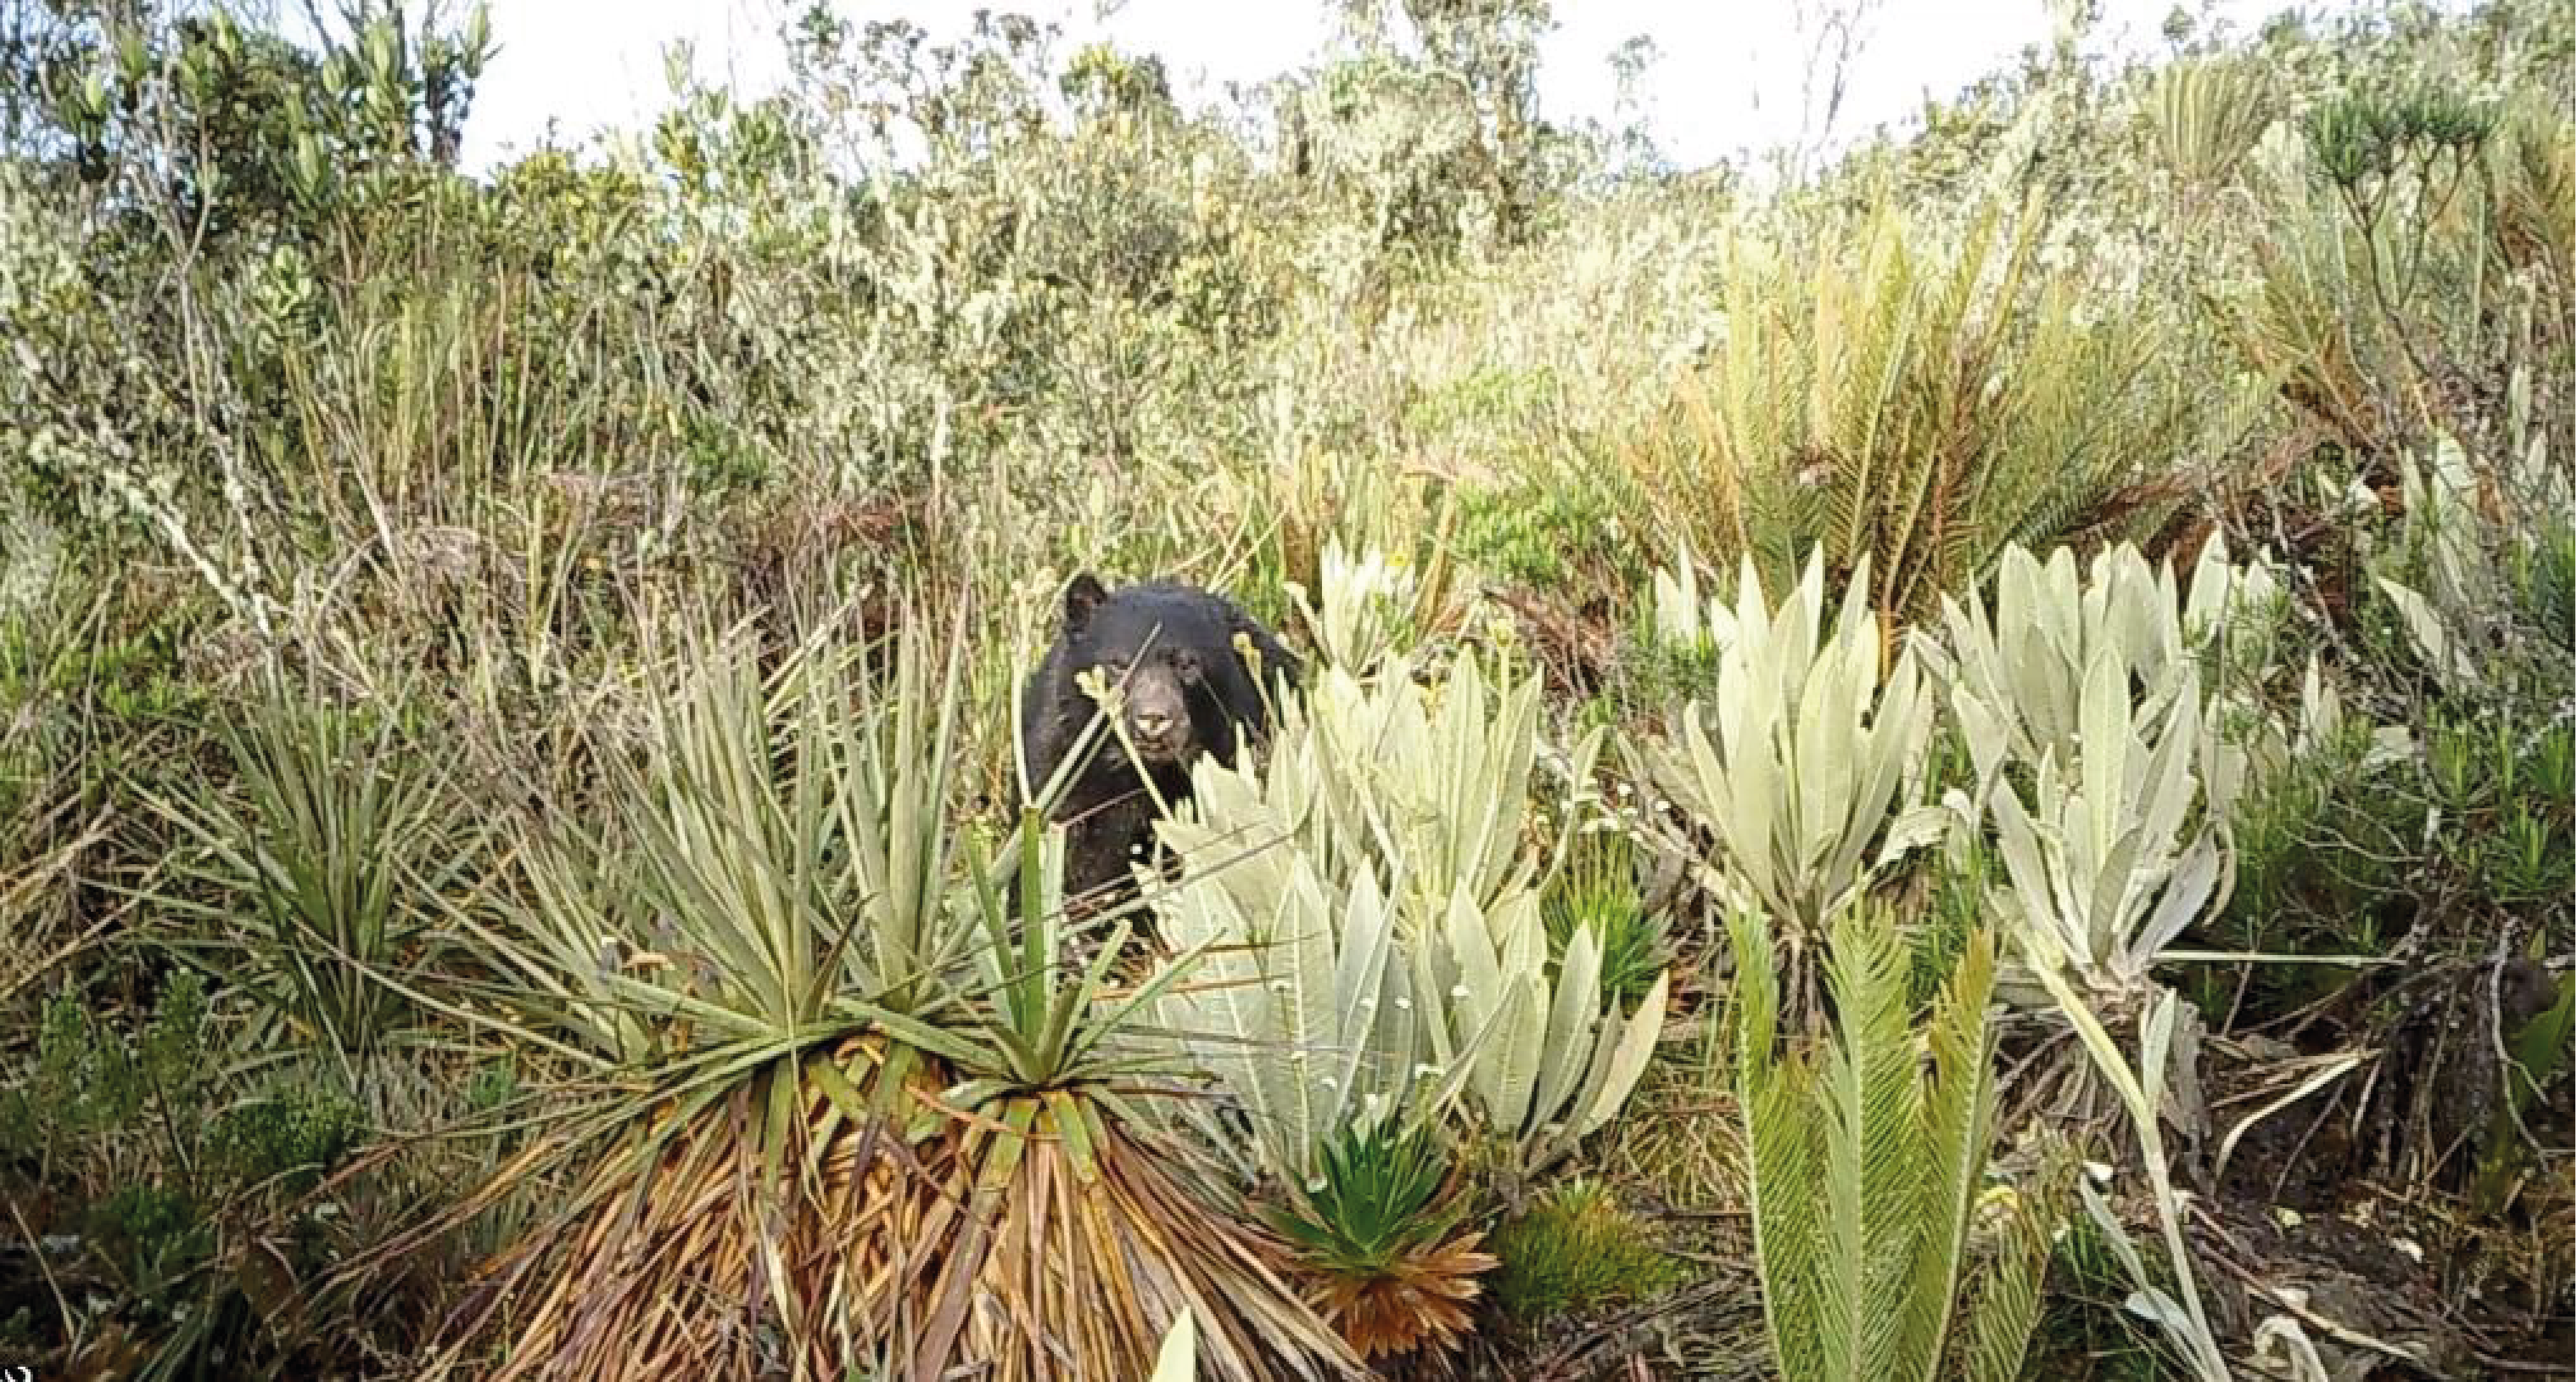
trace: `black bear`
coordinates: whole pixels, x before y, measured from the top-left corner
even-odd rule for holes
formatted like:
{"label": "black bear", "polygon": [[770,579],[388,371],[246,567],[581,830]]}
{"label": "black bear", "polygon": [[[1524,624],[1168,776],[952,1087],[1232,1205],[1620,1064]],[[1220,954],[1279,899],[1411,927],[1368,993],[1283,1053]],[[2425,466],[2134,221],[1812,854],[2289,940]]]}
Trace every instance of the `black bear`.
{"label": "black bear", "polygon": [[[1022,693],[1020,730],[1032,791],[1044,787],[1098,712],[1084,684],[1096,673],[1099,687],[1115,690],[1127,744],[1105,726],[1052,812],[1068,826],[1065,886],[1068,897],[1100,899],[1129,878],[1128,862],[1154,843],[1155,794],[1172,803],[1190,797],[1189,767],[1203,751],[1231,766],[1243,742],[1267,736],[1269,691],[1298,684],[1302,666],[1269,630],[1229,600],[1204,590],[1154,581],[1109,591],[1088,572],[1076,576],[1065,593],[1060,631]],[[1238,634],[1253,652],[1259,677],[1236,647]]]}

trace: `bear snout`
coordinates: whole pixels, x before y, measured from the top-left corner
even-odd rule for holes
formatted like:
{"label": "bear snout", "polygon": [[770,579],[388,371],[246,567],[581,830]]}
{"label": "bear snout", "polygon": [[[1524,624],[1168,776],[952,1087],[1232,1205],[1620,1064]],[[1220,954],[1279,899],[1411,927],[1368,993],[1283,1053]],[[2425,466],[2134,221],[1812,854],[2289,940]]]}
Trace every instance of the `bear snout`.
{"label": "bear snout", "polygon": [[1131,705],[1127,718],[1128,733],[1138,752],[1152,762],[1173,762],[1185,755],[1191,740],[1191,727],[1185,708],[1179,706]]}
{"label": "bear snout", "polygon": [[1192,738],[1192,721],[1182,688],[1167,674],[1158,675],[1159,669],[1140,669],[1126,688],[1125,727],[1138,752],[1152,762],[1171,762],[1185,754]]}

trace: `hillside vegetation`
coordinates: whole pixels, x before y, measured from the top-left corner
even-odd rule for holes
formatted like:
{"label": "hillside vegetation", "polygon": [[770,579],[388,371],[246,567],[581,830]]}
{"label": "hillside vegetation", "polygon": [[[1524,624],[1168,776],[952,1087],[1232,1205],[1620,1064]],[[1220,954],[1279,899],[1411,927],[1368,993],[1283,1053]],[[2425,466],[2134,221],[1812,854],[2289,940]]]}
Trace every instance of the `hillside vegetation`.
{"label": "hillside vegetation", "polygon": [[[986,14],[954,43],[813,9],[789,27],[793,80],[759,101],[688,80],[652,128],[465,176],[456,160],[491,37],[479,15],[366,0],[288,21],[229,6],[18,0],[0,9],[0,1360],[44,1378],[1092,1378],[1528,1378],[2473,1378],[2565,1374],[2576,1339],[2576,5],[2509,0],[2207,32],[2179,9],[2152,62],[2083,61],[2079,6],[2052,47],[1828,161],[1675,171],[1634,131],[1552,126],[1533,97],[1546,0],[1357,3],[1337,56],[1204,110],[1176,103],[1160,64]],[[1307,660],[1269,744],[1157,826],[1182,868],[1123,908],[1065,896],[1049,784],[1021,780],[1011,707],[1078,571],[1226,590]]]}

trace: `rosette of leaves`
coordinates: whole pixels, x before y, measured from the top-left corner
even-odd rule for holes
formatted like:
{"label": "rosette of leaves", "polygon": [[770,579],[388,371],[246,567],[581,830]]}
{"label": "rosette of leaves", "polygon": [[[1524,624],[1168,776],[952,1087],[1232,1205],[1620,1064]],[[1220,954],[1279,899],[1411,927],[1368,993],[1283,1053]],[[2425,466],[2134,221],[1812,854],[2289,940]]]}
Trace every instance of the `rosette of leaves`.
{"label": "rosette of leaves", "polygon": [[1552,953],[1560,958],[1580,931],[1591,930],[1598,939],[1603,992],[1625,1005],[1641,999],[1667,967],[1672,949],[1666,917],[1647,906],[1636,875],[1633,846],[1625,835],[1599,831],[1578,837],[1565,868],[1552,879],[1543,896],[1543,915]]}
{"label": "rosette of leaves", "polygon": [[1409,561],[1401,554],[1392,557],[1372,547],[1353,555],[1336,535],[1328,539],[1320,557],[1320,578],[1315,598],[1296,582],[1287,582],[1287,591],[1299,616],[1312,637],[1323,665],[1363,675],[1385,655],[1416,640],[1428,612],[1418,593],[1420,582]]}
{"label": "rosette of leaves", "polygon": [[[2156,1197],[2179,1301],[2162,1293],[2105,1211],[2097,1212],[2142,1290],[2134,1300],[2178,1341],[2198,1377],[2226,1375],[2196,1294],[2160,1132],[2166,1082],[2193,1079],[2190,1010],[2152,981],[2152,966],[2186,927],[2225,903],[2236,868],[2229,816],[2245,774],[2246,755],[2221,732],[2222,707],[2202,690],[2202,663],[2250,601],[2268,599],[2268,572],[2232,568],[2212,544],[2183,599],[2169,565],[2152,570],[2132,548],[2103,552],[2081,582],[2071,553],[2058,552],[2046,564],[2014,551],[1999,570],[1991,619],[1981,602],[1947,604],[1941,672],[1974,766],[1974,793],[1952,790],[1943,801],[1959,832],[1977,831],[1990,817],[2005,882],[1990,895],[2021,962],[2004,990],[2018,1001],[2055,1006],[2131,1119]],[[2138,1013],[2142,1059],[2132,1068],[2095,1012],[2096,1006]]]}
{"label": "rosette of leaves", "polygon": [[183,954],[255,1001],[245,1048],[277,1051],[317,1042],[337,1061],[354,1069],[407,1040],[420,1014],[404,975],[443,940],[430,899],[465,889],[482,828],[429,754],[395,714],[334,706],[307,693],[272,685],[239,720],[217,728],[231,768],[229,783],[197,783],[192,793],[139,793],[183,841],[149,894],[156,905],[195,924],[179,945]]}
{"label": "rosette of leaves", "polygon": [[2233,791],[2228,779],[2210,779],[2198,761],[2214,736],[2200,701],[2197,670],[2185,667],[2161,714],[2132,705],[2125,673],[2105,656],[2088,669],[2081,722],[2084,750],[2076,761],[2062,766],[2054,750],[2045,752],[2030,777],[2029,795],[2007,782],[1992,794],[1990,809],[2010,891],[2000,899],[2019,922],[2032,962],[2069,967],[2096,989],[2124,993],[2144,983],[2155,960],[2193,921],[2223,902],[2234,878],[2233,849],[2214,800]]}
{"label": "rosette of leaves", "polygon": [[449,1343],[508,1347],[501,1376],[842,1375],[854,1359],[884,1375],[1127,1378],[1146,1374],[1165,1335],[1186,1315],[1209,1377],[1312,1380],[1351,1374],[1357,1362],[1288,1281],[1286,1248],[1213,1195],[1139,1105],[1145,1088],[1179,1069],[1174,1048],[1137,1029],[1179,970],[1112,992],[1123,930],[1079,973],[1058,968],[1062,838],[1033,810],[999,852],[984,850],[949,818],[965,639],[951,637],[943,673],[927,631],[907,624],[884,667],[848,646],[809,644],[765,677],[750,639],[685,650],[683,674],[644,689],[641,726],[598,754],[607,778],[597,809],[558,804],[523,856],[523,886],[456,918],[499,983],[502,1034],[561,1058],[588,1090],[451,1218],[552,1181],[570,1189],[485,1275]]}
{"label": "rosette of leaves", "polygon": [[1247,1103],[1272,1171],[1302,1178],[1317,1147],[1373,1101],[1408,1104],[1422,1118],[1445,1113],[1452,1098],[1486,1131],[1507,1168],[1528,1175],[1555,1161],[1612,1116],[1635,1084],[1660,1030],[1668,985],[1659,975],[1632,1012],[1604,996],[1600,937],[1592,926],[1575,930],[1552,974],[1536,883],[1541,865],[1525,853],[1526,785],[1535,748],[1536,679],[1492,695],[1471,658],[1435,688],[1419,685],[1401,658],[1365,685],[1330,668],[1307,705],[1286,708],[1265,764],[1201,764],[1191,807],[1159,827],[1189,874],[1158,903],[1165,936],[1205,952],[1204,966],[1165,1018]]}
{"label": "rosette of leaves", "polygon": [[1894,198],[1794,237],[1755,232],[1728,237],[1723,264],[1727,326],[1722,346],[1682,379],[1667,428],[1681,434],[1648,454],[1649,481],[1707,552],[1753,555],[1774,577],[1787,577],[1811,548],[1854,583],[1889,628],[1925,618],[1940,593],[1976,584],[2005,546],[2152,529],[2170,508],[2180,468],[2211,424],[2220,395],[2175,367],[2170,323],[2119,287],[2115,265],[2053,265],[2048,219],[1987,197],[1942,228],[1906,212]]}
{"label": "rosette of leaves", "polygon": [[[2156,716],[2177,692],[2184,667],[2227,638],[2230,662],[2262,664],[2271,651],[2262,631],[2279,583],[2264,564],[2236,566],[2215,539],[2203,549],[2186,595],[2169,564],[2151,567],[2139,550],[2124,543],[2098,554],[2084,572],[2070,549],[2058,548],[2043,562],[2018,546],[2005,551],[1994,580],[1992,601],[1943,597],[1940,639],[1916,641],[1931,675],[1941,686],[1975,763],[1975,784],[1967,804],[1980,805],[2008,763],[2030,768],[2051,752],[2063,766],[2079,754],[2087,682],[2097,661],[2113,668],[2124,684],[2136,687],[2140,713]],[[2224,747],[2215,737],[2206,746],[2214,757]]]}
{"label": "rosette of leaves", "polygon": [[1590,926],[1576,930],[1553,977],[1547,973],[1547,947],[1535,895],[1524,891],[1482,915],[1461,894],[1453,898],[1442,942],[1421,945],[1414,952],[1416,995],[1427,1007],[1437,995],[1445,1020],[1431,1026],[1433,1059],[1442,1065],[1464,1061],[1469,1102],[1482,1122],[1510,1154],[1504,1171],[1526,1179],[1568,1156],[1582,1139],[1610,1121],[1642,1075],[1659,1034],[1668,996],[1669,974],[1658,974],[1636,1009],[1623,1016],[1615,999],[1603,1002],[1598,932]]}
{"label": "rosette of leaves", "polygon": [[[1733,609],[1710,602],[1700,615],[1700,638],[1717,653],[1714,692],[1683,707],[1675,735],[1642,751],[1641,772],[1717,844],[1707,876],[1732,904],[1759,908],[1806,938],[1820,936],[1825,919],[1870,882],[1877,869],[1918,840],[1893,828],[1902,813],[1902,792],[1919,774],[1934,722],[1932,698],[1909,649],[1883,677],[1880,634],[1866,601],[1868,560],[1864,556],[1831,623],[1826,622],[1822,555],[1811,552],[1803,577],[1776,609],[1770,608],[1750,559],[1743,561]],[[1671,601],[1675,612],[1689,609],[1689,591]]]}
{"label": "rosette of leaves", "polygon": [[[2082,581],[2072,555],[2060,549],[2045,565],[2018,549],[2006,553],[1992,602],[1944,600],[1945,646],[1932,655],[1973,766],[1973,784],[1943,797],[1955,844],[1990,818],[2007,884],[1995,901],[2020,924],[2014,931],[2027,962],[2069,968],[2096,992],[2127,993],[2143,982],[2156,957],[2194,920],[2224,902],[2234,875],[2227,817],[2244,780],[2246,754],[2221,732],[2221,708],[2203,693],[2200,653],[2220,634],[2227,613],[2263,587],[2264,578],[2237,572],[2218,554],[2205,555],[2185,602],[2169,565],[2153,570],[2132,547],[2102,553]],[[2035,1002],[2036,992],[2016,981],[2007,990]]]}
{"label": "rosette of leaves", "polygon": [[[1421,685],[1413,657],[1391,656],[1365,681],[1339,668],[1327,668],[1304,707],[1289,706],[1290,723],[1272,741],[1273,782],[1311,809],[1293,815],[1304,846],[1324,852],[1330,874],[1344,877],[1363,861],[1378,870],[1401,905],[1408,928],[1437,923],[1459,888],[1483,908],[1535,885],[1557,865],[1572,813],[1569,799],[1587,781],[1602,740],[1596,732],[1567,747],[1548,798],[1559,827],[1545,832],[1534,817],[1533,799],[1542,789],[1541,681],[1535,675],[1497,684],[1475,656],[1460,657],[1436,686]],[[1544,852],[1525,847],[1534,833],[1549,842]]]}
{"label": "rosette of leaves", "polygon": [[1296,1250],[1298,1264],[1319,1283],[1309,1299],[1363,1360],[1453,1349],[1467,1332],[1480,1274],[1494,1267],[1496,1258],[1478,1249],[1482,1234],[1463,1228],[1470,1207],[1453,1172],[1451,1158],[1432,1125],[1382,1118],[1349,1123],[1321,1149],[1312,1180],[1290,1187],[1284,1203],[1265,1212],[1262,1218]]}
{"label": "rosette of leaves", "polygon": [[977,858],[967,872],[969,912],[989,941],[973,955],[980,997],[970,1017],[925,1024],[882,1012],[877,1021],[891,1035],[944,1062],[953,1082],[935,1100],[943,1117],[925,1223],[941,1223],[935,1204],[964,1204],[938,1268],[915,1280],[918,1294],[891,1318],[914,1332],[900,1346],[915,1377],[981,1364],[987,1377],[1027,1382],[1064,1376],[1129,1377],[1143,1371],[1173,1320],[1205,1321],[1198,1348],[1208,1376],[1248,1379],[1319,1379],[1347,1374],[1351,1359],[1329,1327],[1299,1300],[1283,1245],[1233,1216],[1217,1186],[1204,1184],[1139,1099],[1182,1071],[1171,1044],[1133,1029],[1201,955],[1186,952],[1126,991],[1112,993],[1111,975],[1127,952],[1129,925],[1120,921],[1080,974],[1059,973],[1050,960],[1062,952],[1061,838],[1030,808],[1015,839],[1017,866],[994,869]]}
{"label": "rosette of leaves", "polygon": [[2234,57],[2185,58],[2167,65],[2150,80],[2145,95],[2146,114],[2155,154],[2194,202],[2204,202],[2231,181],[2278,116],[2279,97],[2273,77],[2257,62]]}
{"label": "rosette of leaves", "polygon": [[[1183,1033],[1220,1086],[1238,1100],[1254,1136],[1243,1177],[1281,1186],[1283,1202],[1263,1217],[1292,1245],[1313,1306],[1362,1358],[1447,1349],[1461,1336],[1476,1274],[1491,1264],[1455,1229],[1459,1200],[1446,1186],[1451,1155],[1435,1134],[1474,1071],[1472,1047],[1434,1065],[1431,1035],[1442,1010],[1415,1001],[1411,968],[1396,941],[1392,910],[1366,870],[1346,894],[1319,879],[1311,862],[1289,849],[1261,856],[1280,871],[1229,870],[1167,896],[1160,921],[1168,938],[1199,956],[1199,968],[1165,1001],[1163,1025]],[[1260,878],[1280,878],[1282,891],[1265,895]],[[1274,910],[1247,915],[1245,900]]]}
{"label": "rosette of leaves", "polygon": [[[1157,920],[1166,939],[1199,955],[1197,969],[1165,1002],[1163,1026],[1178,1033],[1248,1116],[1254,1153],[1243,1171],[1304,1184],[1321,1172],[1319,1158],[1344,1128],[1398,1116],[1417,1122],[1439,1117],[1455,1103],[1467,1075],[1464,1062],[1432,1065],[1430,1027],[1440,1008],[1417,1003],[1410,964],[1397,942],[1393,911],[1371,872],[1363,871],[1346,889],[1323,880],[1311,859],[1291,849],[1268,849],[1192,881],[1162,897]],[[1214,848],[1207,826],[1181,824],[1169,835]]]}

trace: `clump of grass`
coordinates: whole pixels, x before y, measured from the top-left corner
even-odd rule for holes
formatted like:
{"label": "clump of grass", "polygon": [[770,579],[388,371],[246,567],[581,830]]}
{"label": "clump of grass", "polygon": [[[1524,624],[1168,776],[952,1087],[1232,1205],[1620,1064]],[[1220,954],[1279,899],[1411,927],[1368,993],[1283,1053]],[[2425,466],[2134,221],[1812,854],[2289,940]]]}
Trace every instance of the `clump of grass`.
{"label": "clump of grass", "polygon": [[[2121,1305],[2132,1289],[2111,1234],[2087,1214],[2068,1215],[2063,1233],[2052,1252],[2042,1313],[2030,1345],[2031,1376],[2087,1375],[2102,1382],[2156,1382],[2177,1375],[2143,1321]],[[2163,1264],[2150,1262],[2150,1269],[2161,1272]]]}
{"label": "clump of grass", "polygon": [[1566,1183],[1548,1191],[1527,1212],[1500,1228],[1489,1242],[1500,1263],[1491,1283],[1496,1301],[1511,1318],[1530,1323],[1649,1295],[1676,1280],[1680,1267],[1659,1249],[1644,1223],[1617,1203],[1605,1185],[1588,1179]]}
{"label": "clump of grass", "polygon": [[1604,993],[1615,998],[1623,1010],[1637,1003],[1671,962],[1672,948],[1667,918],[1647,906],[1638,882],[1633,843],[1624,833],[1596,832],[1578,836],[1567,868],[1551,882],[1541,906],[1552,955],[1560,958],[1576,931],[1585,927],[1594,928],[1601,955],[1601,980]]}

